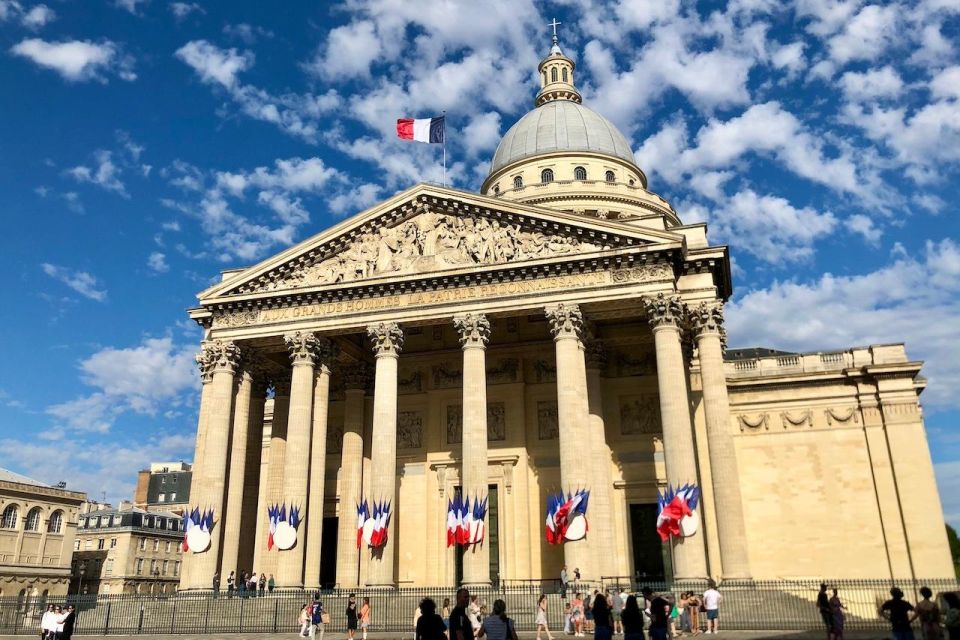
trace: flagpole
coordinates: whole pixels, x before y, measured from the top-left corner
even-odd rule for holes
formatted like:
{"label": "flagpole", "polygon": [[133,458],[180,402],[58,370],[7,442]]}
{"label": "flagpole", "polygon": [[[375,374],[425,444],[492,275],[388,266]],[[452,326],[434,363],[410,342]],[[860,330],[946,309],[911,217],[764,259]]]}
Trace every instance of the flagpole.
{"label": "flagpole", "polygon": [[445,115],[445,109],[442,113],[444,118],[443,139],[443,163],[442,184],[445,188],[446,184],[446,138]]}

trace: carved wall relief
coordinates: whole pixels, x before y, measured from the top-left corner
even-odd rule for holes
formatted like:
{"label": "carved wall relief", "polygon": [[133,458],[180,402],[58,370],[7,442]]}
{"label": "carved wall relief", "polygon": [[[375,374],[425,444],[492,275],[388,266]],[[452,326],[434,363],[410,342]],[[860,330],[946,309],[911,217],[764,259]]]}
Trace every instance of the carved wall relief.
{"label": "carved wall relief", "polygon": [[338,454],[342,452],[342,447],[344,430],[342,425],[336,426],[330,425],[327,431],[327,437],[326,454]]}
{"label": "carved wall relief", "polygon": [[851,407],[846,411],[841,411],[833,409],[829,409],[825,410],[825,415],[828,426],[831,426],[835,423],[846,424],[852,422],[858,425],[859,421],[859,416],[855,407]]}
{"label": "carved wall relief", "polygon": [[462,370],[449,363],[445,362],[438,365],[433,365],[432,370],[433,384],[434,388],[445,388],[458,387],[462,386]]}
{"label": "carved wall relief", "polygon": [[399,393],[419,393],[423,391],[423,376],[422,372],[418,370],[414,370],[398,376],[398,380],[397,384]]}
{"label": "carved wall relief", "polygon": [[423,417],[420,411],[400,411],[397,416],[397,449],[418,449],[422,448],[423,429]]}
{"label": "carved wall relief", "polygon": [[794,415],[787,411],[781,412],[780,416],[783,428],[786,429],[791,426],[798,427],[806,426],[813,427],[813,411],[808,409],[808,410],[802,412],[798,415]]}
{"label": "carved wall relief", "polygon": [[659,399],[658,395],[642,395],[638,396],[625,396],[620,399],[620,435],[659,434],[662,430]]}
{"label": "carved wall relief", "polygon": [[545,360],[536,360],[532,365],[535,383],[543,383],[556,382],[556,366],[552,363]]}
{"label": "carved wall relief", "polygon": [[520,363],[519,359],[515,358],[505,358],[499,360],[495,368],[488,368],[486,372],[487,384],[509,383],[517,381]]}
{"label": "carved wall relief", "polygon": [[558,412],[558,405],[556,401],[537,401],[537,419],[539,440],[545,440],[556,439],[559,433]]}
{"label": "carved wall relief", "polygon": [[759,429],[769,430],[769,414],[763,413],[758,416],[751,417],[746,414],[740,414],[737,416],[741,431],[749,430],[754,431],[761,430]]}
{"label": "carved wall relief", "polygon": [[[487,410],[487,423],[488,441],[505,441],[505,403],[488,403]],[[458,404],[447,405],[446,424],[447,444],[457,444],[462,443],[463,419],[462,405]]]}
{"label": "carved wall relief", "polygon": [[652,375],[656,373],[656,355],[651,351],[647,351],[639,354],[631,353],[617,352],[614,362],[614,369],[616,377],[622,377]]}

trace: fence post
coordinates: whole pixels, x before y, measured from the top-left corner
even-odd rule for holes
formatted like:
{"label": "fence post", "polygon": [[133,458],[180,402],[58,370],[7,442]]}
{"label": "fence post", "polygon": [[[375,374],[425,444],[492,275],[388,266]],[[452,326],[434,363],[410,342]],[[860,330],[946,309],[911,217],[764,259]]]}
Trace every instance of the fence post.
{"label": "fence post", "polygon": [[173,634],[175,627],[175,621],[177,605],[177,600],[174,596],[172,604],[172,609],[170,629],[170,633]]}
{"label": "fence post", "polygon": [[103,634],[106,635],[108,634],[111,612],[112,606],[112,602],[107,602],[107,608],[104,625],[104,629]]}
{"label": "fence post", "polygon": [[144,612],[144,605],[141,601],[139,608],[138,621],[137,632],[138,634],[142,633],[143,628]]}
{"label": "fence post", "polygon": [[210,607],[212,596],[206,599],[206,612],[204,618],[204,633],[208,633],[208,628],[210,616]]}
{"label": "fence post", "polygon": [[240,612],[238,624],[238,632],[243,632],[244,602],[247,598],[243,597],[240,600]]}
{"label": "fence post", "polygon": [[279,597],[275,602],[275,611],[273,627],[273,632],[277,634],[278,628],[279,609],[280,601]]}

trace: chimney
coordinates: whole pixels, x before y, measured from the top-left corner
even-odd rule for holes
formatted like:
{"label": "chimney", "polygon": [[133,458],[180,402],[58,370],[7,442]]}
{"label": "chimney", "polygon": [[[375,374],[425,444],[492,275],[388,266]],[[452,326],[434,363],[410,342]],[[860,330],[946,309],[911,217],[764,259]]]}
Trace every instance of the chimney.
{"label": "chimney", "polygon": [[145,506],[148,501],[148,492],[151,473],[149,469],[138,471],[137,483],[133,499],[133,503],[138,506]]}

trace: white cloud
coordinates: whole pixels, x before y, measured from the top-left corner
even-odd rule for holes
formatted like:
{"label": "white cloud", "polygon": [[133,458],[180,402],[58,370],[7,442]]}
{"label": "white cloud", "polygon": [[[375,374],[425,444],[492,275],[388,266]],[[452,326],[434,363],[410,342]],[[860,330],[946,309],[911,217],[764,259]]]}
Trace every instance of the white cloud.
{"label": "white cloud", "polygon": [[124,184],[121,180],[122,170],[114,161],[112,152],[104,150],[99,150],[94,153],[95,166],[79,165],[67,170],[66,173],[79,182],[89,183],[117,193],[125,197],[129,197]]}
{"label": "white cloud", "polygon": [[888,6],[870,5],[865,6],[851,19],[845,23],[842,31],[829,39],[827,45],[831,60],[841,66],[855,60],[872,60],[877,58],[898,39],[898,14],[902,11],[899,6],[893,4]]}
{"label": "white cloud", "polygon": [[495,149],[501,138],[501,121],[500,114],[493,111],[475,115],[461,132],[467,156],[474,157],[485,152],[491,152]]}
{"label": "white cloud", "polygon": [[164,273],[168,272],[170,268],[168,262],[167,264],[165,254],[161,252],[152,252],[148,258],[147,264],[149,268],[158,273]]}
{"label": "white cloud", "polygon": [[28,38],[10,48],[13,54],[29,59],[38,65],[55,71],[68,81],[105,80],[105,74],[110,71],[124,80],[131,81],[137,77],[133,70],[133,60],[128,56],[123,55],[116,44],[108,40],[100,43],[78,40],[59,42],[48,42],[38,38]]}
{"label": "white cloud", "polygon": [[199,4],[191,2],[171,2],[169,6],[170,10],[179,21],[187,17],[192,13],[196,12],[201,14],[206,12]]}
{"label": "white cloud", "polygon": [[61,423],[77,431],[103,433],[108,432],[120,411],[111,398],[102,393],[95,393],[90,395],[48,407],[46,412],[57,419]]}
{"label": "white cloud", "polygon": [[68,268],[47,263],[43,263],[41,267],[44,273],[50,277],[56,279],[83,296],[99,302],[104,302],[107,297],[107,292],[95,276],[87,272],[72,270]]}
{"label": "white cloud", "polygon": [[149,3],[149,0],[114,0],[114,6],[121,8],[133,14],[137,14],[140,5],[145,5]]}
{"label": "white cloud", "polygon": [[361,20],[332,29],[327,36],[325,46],[306,67],[310,72],[325,78],[346,78],[358,76],[369,76],[370,64],[379,58],[382,52],[381,42],[373,22],[368,20]]}
{"label": "white cloud", "polygon": [[873,246],[877,247],[884,231],[875,225],[873,219],[866,215],[862,214],[853,214],[846,221],[847,227],[852,231],[862,236],[867,243]]}
{"label": "white cloud", "polygon": [[56,18],[56,12],[45,4],[40,4],[33,7],[22,16],[21,23],[26,27],[32,29],[37,29],[41,28]]}
{"label": "white cloud", "polygon": [[922,397],[931,406],[947,409],[960,409],[960,398],[954,391],[960,384],[960,344],[955,337],[960,321],[960,247],[951,239],[937,242],[928,241],[918,257],[899,248],[890,263],[873,272],[839,276],[828,273],[813,281],[776,281],[764,288],[749,290],[735,299],[728,307],[728,324],[731,344],[736,346],[771,345],[788,350],[805,351],[829,350],[854,345],[905,342],[911,359],[926,360],[923,373],[930,384]]}
{"label": "white cloud", "polygon": [[260,26],[255,26],[245,23],[228,24],[223,27],[223,32],[226,37],[239,40],[249,45],[254,44],[259,37],[268,38],[273,37],[273,32]]}
{"label": "white cloud", "polygon": [[248,51],[240,52],[236,48],[222,49],[204,40],[189,41],[175,52],[176,57],[190,66],[200,77],[203,82],[217,84],[229,89],[235,87],[237,83],[237,75],[252,66],[254,59],[253,53]]}
{"label": "white cloud", "polygon": [[900,76],[895,69],[888,65],[878,69],[871,69],[864,72],[847,72],[841,77],[840,82],[845,98],[852,102],[859,102],[882,98],[891,98],[899,96],[904,89],[904,84]]}

